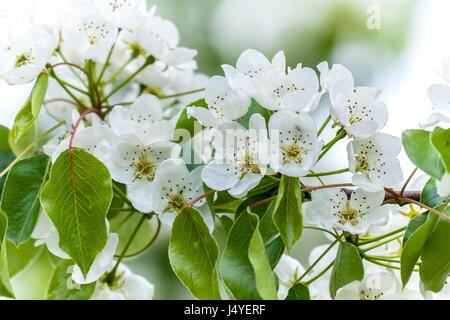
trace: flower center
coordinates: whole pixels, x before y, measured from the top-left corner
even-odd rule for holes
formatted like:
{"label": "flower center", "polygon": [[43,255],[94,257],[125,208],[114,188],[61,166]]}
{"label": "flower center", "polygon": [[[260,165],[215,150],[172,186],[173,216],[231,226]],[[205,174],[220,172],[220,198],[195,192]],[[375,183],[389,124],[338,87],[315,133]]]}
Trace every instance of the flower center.
{"label": "flower center", "polygon": [[369,159],[368,158],[366,155],[360,155],[360,154],[355,156],[356,166],[356,167],[355,171],[358,173],[362,173],[368,176],[370,171]]}
{"label": "flower center", "polygon": [[353,226],[356,226],[358,223],[360,218],[361,218],[366,214],[359,210],[352,208],[349,202],[347,202],[344,209],[343,209],[338,213],[339,223],[345,225],[343,224],[349,223]]}
{"label": "flower center", "polygon": [[178,193],[173,195],[168,196],[168,205],[164,208],[163,212],[175,212],[179,213],[180,212],[189,205],[189,204],[182,195],[183,194]]}
{"label": "flower center", "polygon": [[[361,290],[360,295],[360,300],[377,300],[383,296],[383,292],[376,293],[375,290],[372,290],[368,289],[367,291],[363,290]],[[377,289],[376,291],[378,291]]]}
{"label": "flower center", "polygon": [[283,154],[283,163],[284,165],[290,163],[302,163],[303,161],[303,157],[307,151],[297,142],[299,141],[294,141],[292,144],[280,147]]}
{"label": "flower center", "polygon": [[97,43],[98,39],[99,38],[95,35],[88,35],[88,41],[90,45],[95,45],[93,44]]}
{"label": "flower center", "polygon": [[138,161],[132,162],[131,166],[134,170],[134,176],[135,180],[138,180],[145,179],[151,182],[154,180],[156,168],[156,164],[148,160],[147,154],[145,152],[141,152],[140,156]]}
{"label": "flower center", "polygon": [[148,53],[136,42],[130,42],[129,41],[128,46],[131,51],[131,55],[135,58],[139,56],[147,57],[148,55]]}
{"label": "flower center", "polygon": [[25,65],[30,64],[32,63],[33,59],[30,55],[26,54],[21,54],[16,57],[16,64],[15,62],[16,67],[21,67]]}
{"label": "flower center", "polygon": [[247,174],[251,172],[252,173],[259,173],[261,172],[259,167],[255,160],[255,156],[250,152],[246,152],[242,161],[242,167],[240,179],[241,179]]}

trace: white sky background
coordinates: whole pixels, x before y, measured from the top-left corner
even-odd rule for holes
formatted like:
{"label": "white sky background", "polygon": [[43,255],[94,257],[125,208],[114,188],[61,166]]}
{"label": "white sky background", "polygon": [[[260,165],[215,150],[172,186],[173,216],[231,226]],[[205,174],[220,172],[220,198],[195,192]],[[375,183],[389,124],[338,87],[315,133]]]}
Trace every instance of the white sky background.
{"label": "white sky background", "polygon": [[[419,122],[423,121],[430,112],[431,104],[426,94],[427,88],[432,84],[442,82],[439,76],[440,64],[444,57],[450,54],[450,40],[448,36],[450,29],[450,1],[444,0],[421,0],[415,8],[415,12],[412,22],[407,45],[401,58],[387,68],[380,69],[375,76],[377,86],[383,90],[382,98],[388,106],[390,114],[389,120],[384,132],[399,136],[403,130],[410,128],[417,128]],[[10,127],[17,111],[25,100],[30,89],[30,85],[10,87],[0,80],[0,124]],[[37,20],[51,22],[55,17],[54,13],[55,8],[53,4],[61,4],[63,0],[36,0],[40,5],[35,7]],[[2,13],[1,8],[26,2],[26,10],[32,10],[31,0],[12,1],[0,0],[0,18]],[[345,161],[345,153],[339,152],[335,161]],[[406,171],[413,167],[406,160],[405,165]],[[383,19],[383,11],[381,11],[381,19]],[[407,159],[402,154],[402,160]],[[42,7],[42,3],[48,4]]]}

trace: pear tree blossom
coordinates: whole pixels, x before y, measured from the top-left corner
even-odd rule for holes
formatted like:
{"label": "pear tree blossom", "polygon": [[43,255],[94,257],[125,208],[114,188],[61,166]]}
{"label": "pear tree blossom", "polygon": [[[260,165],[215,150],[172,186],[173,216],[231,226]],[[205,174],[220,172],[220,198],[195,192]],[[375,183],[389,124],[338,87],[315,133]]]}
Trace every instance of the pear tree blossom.
{"label": "pear tree blossom", "polygon": [[[268,162],[267,158],[268,142],[267,131],[264,118],[257,113],[250,118],[248,131],[237,123],[231,123],[228,125],[223,125],[219,128],[213,141],[213,147],[215,151],[215,159],[205,166],[202,172],[202,179],[208,187],[218,191],[228,190],[231,195],[235,197],[243,197],[252,189],[258,185],[268,170]],[[231,130],[232,136],[228,134]],[[237,139],[238,143],[234,143]]]}
{"label": "pear tree blossom", "polygon": [[289,176],[298,177],[304,176],[312,169],[318,158],[321,148],[321,144],[318,140],[316,134],[316,127],[314,122],[310,116],[306,114],[298,114],[291,111],[278,111],[270,119],[269,123],[270,145],[270,167],[275,171]]}
{"label": "pear tree blossom", "polygon": [[[49,299],[148,300],[161,297],[165,282],[154,279],[155,285],[129,268],[131,259],[152,251],[156,240],[160,249],[167,245],[170,268],[194,299],[334,299],[339,300],[448,299],[449,231],[450,162],[448,149],[450,85],[434,84],[427,91],[434,108],[430,117],[416,125],[422,129],[406,129],[400,138],[384,132],[391,101],[382,102],[379,88],[356,85],[359,81],[345,65],[323,62],[314,69],[298,61],[290,67],[282,50],[270,59],[255,49],[245,50],[232,65],[222,65],[223,74],[207,75],[198,72],[197,50],[184,47],[177,26],[142,0],[60,1],[56,21],[43,26],[30,16],[4,19],[0,36],[0,78],[10,85],[32,84],[32,90],[17,113],[12,128],[0,127],[0,291],[1,299],[22,299],[23,293],[9,277],[28,265],[33,269],[33,246],[52,260],[49,285],[41,290]],[[407,173],[399,159],[403,150],[414,168]],[[450,81],[448,58],[443,64],[442,79]],[[319,123],[315,109],[328,111],[325,122]],[[348,155],[342,162],[331,153]],[[152,253],[145,259],[157,259]]]}
{"label": "pear tree blossom", "polygon": [[369,138],[351,141],[347,147],[348,158],[349,164],[349,168],[353,175],[352,180],[353,184],[358,186],[368,191],[376,191],[386,187],[393,187],[402,181],[402,171],[399,161],[397,157],[401,150],[401,140],[395,137],[380,133],[378,133]]}
{"label": "pear tree blossom", "polygon": [[367,192],[361,189],[357,189],[351,193],[350,200],[344,190],[340,189],[326,189],[324,190],[317,190],[312,192],[312,201],[306,202],[303,206],[303,210],[309,221],[315,224],[320,225],[327,229],[334,228],[356,234],[363,234],[373,226],[386,224],[389,217],[389,206],[382,206],[384,198],[384,192]]}

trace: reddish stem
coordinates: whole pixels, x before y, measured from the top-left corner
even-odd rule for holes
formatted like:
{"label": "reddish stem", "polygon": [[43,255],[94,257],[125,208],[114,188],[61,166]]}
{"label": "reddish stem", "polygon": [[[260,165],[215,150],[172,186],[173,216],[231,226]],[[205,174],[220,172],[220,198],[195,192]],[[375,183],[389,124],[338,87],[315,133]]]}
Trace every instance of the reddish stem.
{"label": "reddish stem", "polygon": [[100,115],[101,116],[100,112],[98,109],[90,108],[92,109],[87,109],[83,111],[83,112],[78,119],[73,127],[73,129],[71,137],[69,143],[69,148],[71,155],[72,153],[74,138],[81,123],[85,118],[88,114],[92,113],[96,113]]}
{"label": "reddish stem", "polygon": [[200,196],[196,198],[190,203],[190,207],[193,207],[195,204],[209,195],[214,193],[216,191],[214,190],[210,190]]}

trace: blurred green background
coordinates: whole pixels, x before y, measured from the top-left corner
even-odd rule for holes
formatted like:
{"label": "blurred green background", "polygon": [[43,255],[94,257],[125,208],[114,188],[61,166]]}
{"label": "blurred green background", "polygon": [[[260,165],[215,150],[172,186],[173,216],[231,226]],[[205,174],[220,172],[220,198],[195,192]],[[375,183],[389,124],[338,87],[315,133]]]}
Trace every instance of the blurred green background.
{"label": "blurred green background", "polygon": [[[386,64],[392,64],[402,52],[409,35],[413,10],[418,1],[404,0],[386,1],[340,0],[156,0],[149,1],[149,5],[158,5],[157,14],[174,21],[180,30],[181,44],[198,50],[199,71],[210,75],[222,73],[220,65],[225,63],[234,65],[237,58],[242,51],[248,48],[257,49],[270,57],[279,50],[284,50],[290,66],[294,67],[300,62],[305,66],[315,67],[320,61],[339,62],[345,64],[354,72],[356,78],[369,85],[375,70]],[[127,265],[133,270],[149,279],[155,286],[155,299],[183,299],[191,297],[172,272],[167,258],[168,238],[168,230],[164,229],[154,246],[145,254],[133,260],[127,261]],[[13,284],[19,298],[28,299],[44,298],[47,284],[51,275],[51,258],[44,252],[32,265],[14,277]],[[373,12],[380,13],[381,29],[370,30],[367,26],[367,22]],[[302,243],[311,246],[322,243],[324,239],[313,237],[309,233],[305,233]],[[305,264],[307,260],[306,250],[296,249],[293,254]]]}

